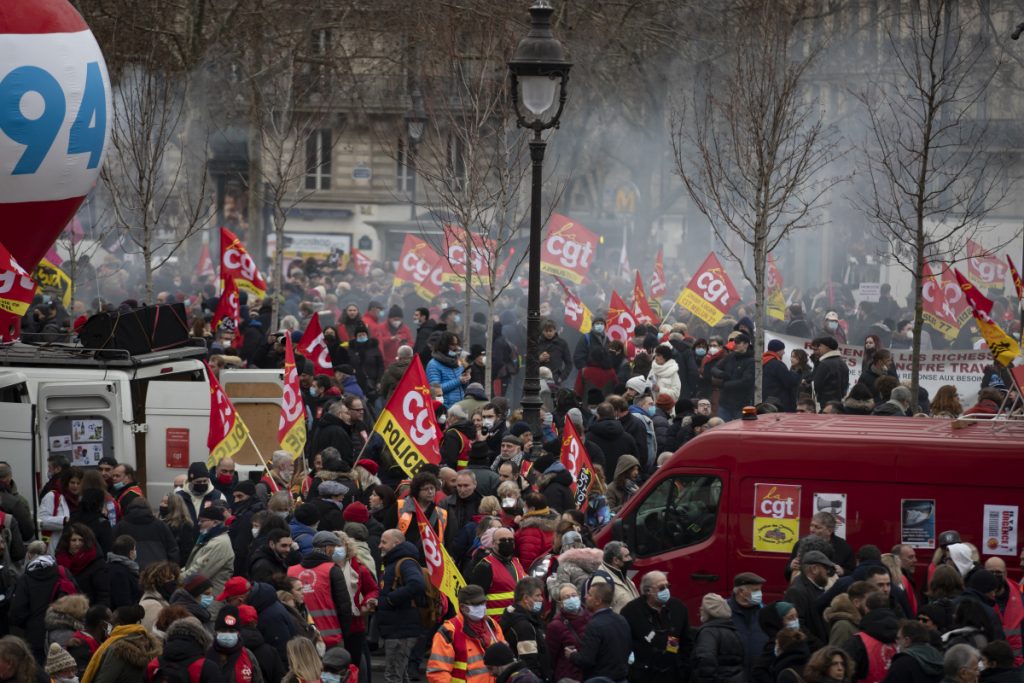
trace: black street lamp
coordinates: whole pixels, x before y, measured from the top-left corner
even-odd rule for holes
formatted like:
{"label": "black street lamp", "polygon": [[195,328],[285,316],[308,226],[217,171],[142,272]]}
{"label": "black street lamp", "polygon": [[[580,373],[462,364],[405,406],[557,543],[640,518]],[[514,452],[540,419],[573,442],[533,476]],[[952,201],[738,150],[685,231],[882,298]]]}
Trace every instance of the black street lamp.
{"label": "black street lamp", "polygon": [[408,140],[404,160],[407,173],[411,174],[411,199],[410,220],[416,220],[417,202],[417,187],[416,154],[418,145],[422,139],[425,132],[427,118],[423,105],[423,97],[418,85],[414,85],[410,96],[411,102],[411,109],[405,116],[407,138]]}
{"label": "black street lamp", "polygon": [[535,133],[529,144],[532,167],[531,212],[529,247],[529,270],[527,312],[527,353],[522,404],[525,419],[534,433],[540,432],[540,394],[539,363],[537,347],[540,333],[540,269],[541,255],[543,162],[546,146],[542,131],[557,127],[566,101],[566,86],[571,65],[565,58],[562,45],[552,34],[549,24],[553,9],[547,0],[536,0],[530,9],[531,28],[527,36],[520,41],[508,65],[512,81],[511,93],[519,127],[531,130]]}

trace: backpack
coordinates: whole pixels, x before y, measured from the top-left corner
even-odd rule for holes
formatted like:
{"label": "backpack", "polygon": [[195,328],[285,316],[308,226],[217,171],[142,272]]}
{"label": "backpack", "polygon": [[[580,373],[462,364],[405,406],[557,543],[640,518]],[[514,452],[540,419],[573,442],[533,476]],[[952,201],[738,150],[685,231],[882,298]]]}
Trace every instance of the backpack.
{"label": "backpack", "polygon": [[168,667],[161,667],[158,657],[151,660],[146,669],[145,680],[149,683],[200,683],[203,667],[206,660],[204,656],[200,656],[183,669],[178,666]]}
{"label": "backpack", "polygon": [[77,594],[79,593],[78,588],[68,575],[64,567],[57,565],[57,578],[55,581],[50,600],[51,603],[60,597]]}
{"label": "backpack", "polygon": [[399,560],[395,568],[395,576],[392,587],[394,591],[401,583],[401,564],[407,561],[413,561],[422,573],[426,588],[424,595],[417,598],[414,603],[419,613],[421,626],[431,632],[437,628],[446,612],[443,593],[432,583],[429,570],[421,565],[410,557],[406,557]]}

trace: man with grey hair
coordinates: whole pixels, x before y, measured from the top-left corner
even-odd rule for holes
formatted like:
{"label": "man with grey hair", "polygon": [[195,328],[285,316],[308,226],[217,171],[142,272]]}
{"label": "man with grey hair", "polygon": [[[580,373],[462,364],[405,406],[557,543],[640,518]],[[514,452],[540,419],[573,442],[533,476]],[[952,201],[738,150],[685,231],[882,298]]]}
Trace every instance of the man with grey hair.
{"label": "man with grey hair", "polygon": [[911,407],[913,406],[911,390],[906,387],[900,385],[893,388],[890,397],[888,401],[878,406],[873,410],[872,415],[891,416],[909,416]]}
{"label": "man with grey hair", "polygon": [[973,647],[966,644],[958,644],[951,647],[945,653],[942,660],[942,670],[943,674],[942,683],[976,683],[979,679],[979,671],[980,653]]}
{"label": "man with grey hair", "polygon": [[[448,515],[443,542],[448,549],[453,549],[456,539],[465,528],[479,512],[479,506],[483,497],[477,490],[477,482],[475,473],[471,470],[464,470],[455,474],[454,491],[441,502],[440,507],[447,510]],[[472,543],[472,538],[467,538],[468,543]],[[465,546],[463,552],[469,549]]]}
{"label": "man with grey hair", "polygon": [[350,466],[354,464],[355,460],[352,442],[352,416],[344,401],[338,400],[331,404],[329,409],[323,413],[318,421],[311,450],[315,453],[323,451],[326,447],[333,447],[337,449],[343,461]]}
{"label": "man with grey hair", "polygon": [[667,574],[660,571],[650,571],[642,577],[640,589],[641,595],[627,604],[621,611],[621,615],[629,624],[632,637],[632,650],[635,660],[630,666],[630,679],[643,680],[649,683],[673,683],[680,680],[686,680],[689,669],[692,642],[688,625],[688,612],[684,602],[672,596]]}
{"label": "man with grey hair", "polygon": [[272,454],[269,473],[265,473],[256,487],[256,495],[265,504],[273,493],[280,491],[287,491],[294,473],[294,461],[290,452],[282,450],[277,450]]}
{"label": "man with grey hair", "polygon": [[[854,552],[845,539],[835,534],[837,523],[836,517],[826,510],[821,510],[812,515],[810,526],[810,535],[828,543],[831,547],[831,553],[826,552],[837,566],[837,574],[841,576],[852,573],[856,567],[856,560]],[[794,547],[791,553],[790,561],[785,570],[785,577],[788,582],[793,572],[799,570],[799,556],[809,549],[803,547],[803,538]]]}
{"label": "man with grey hair", "polygon": [[591,584],[598,583],[611,583],[614,588],[614,595],[612,600],[611,609],[616,613],[620,613],[627,604],[641,595],[628,575],[629,570],[633,563],[633,558],[629,547],[624,543],[617,541],[611,541],[605,546],[602,565],[596,571],[591,579]]}
{"label": "man with grey hair", "polygon": [[398,347],[394,361],[389,363],[382,376],[380,386],[380,396],[384,398],[385,403],[396,387],[401,378],[412,362],[412,358],[414,354],[413,348],[407,345],[403,345]]}

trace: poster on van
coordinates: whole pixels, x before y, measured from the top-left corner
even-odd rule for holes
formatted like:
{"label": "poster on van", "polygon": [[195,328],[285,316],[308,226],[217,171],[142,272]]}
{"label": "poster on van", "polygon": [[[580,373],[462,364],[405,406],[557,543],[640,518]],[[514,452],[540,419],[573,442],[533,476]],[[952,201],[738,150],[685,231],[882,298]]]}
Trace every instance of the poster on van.
{"label": "poster on van", "polygon": [[983,529],[984,546],[982,550],[983,554],[996,555],[1016,556],[1018,551],[1017,537],[1018,533],[1019,507],[1006,505],[992,505],[986,504],[984,508]]}
{"label": "poster on van", "polygon": [[844,493],[819,493],[817,492],[813,494],[813,510],[815,513],[820,512],[828,512],[835,517],[836,523],[834,534],[845,539],[846,537],[847,503],[847,495]]}
{"label": "poster on van", "polygon": [[936,540],[936,510],[935,499],[901,499],[901,543],[915,548],[934,549]]}
{"label": "poster on van", "polygon": [[799,537],[801,490],[801,485],[792,485],[756,483],[754,487],[754,513],[753,548],[757,551],[789,554]]}

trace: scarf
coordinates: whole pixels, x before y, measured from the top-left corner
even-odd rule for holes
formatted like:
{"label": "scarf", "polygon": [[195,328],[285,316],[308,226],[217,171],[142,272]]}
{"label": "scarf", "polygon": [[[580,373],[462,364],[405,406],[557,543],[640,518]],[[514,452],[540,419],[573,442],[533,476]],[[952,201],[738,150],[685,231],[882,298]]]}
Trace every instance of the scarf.
{"label": "scarf", "polygon": [[83,571],[97,558],[97,552],[95,547],[91,548],[83,548],[77,555],[72,555],[65,551],[58,552],[56,558],[57,564],[66,568],[75,576],[79,575]]}
{"label": "scarf", "polygon": [[762,354],[762,365],[766,365],[773,360],[781,360],[780,355],[774,352],[767,351]]}
{"label": "scarf", "polygon": [[450,368],[455,368],[459,366],[458,359],[457,357],[451,357],[446,354],[435,351],[431,355],[432,359]]}
{"label": "scarf", "polygon": [[92,683],[99,669],[104,656],[108,648],[115,642],[126,637],[147,633],[146,628],[138,624],[116,626],[111,633],[103,643],[92,656],[86,669],[81,679],[80,683]]}

